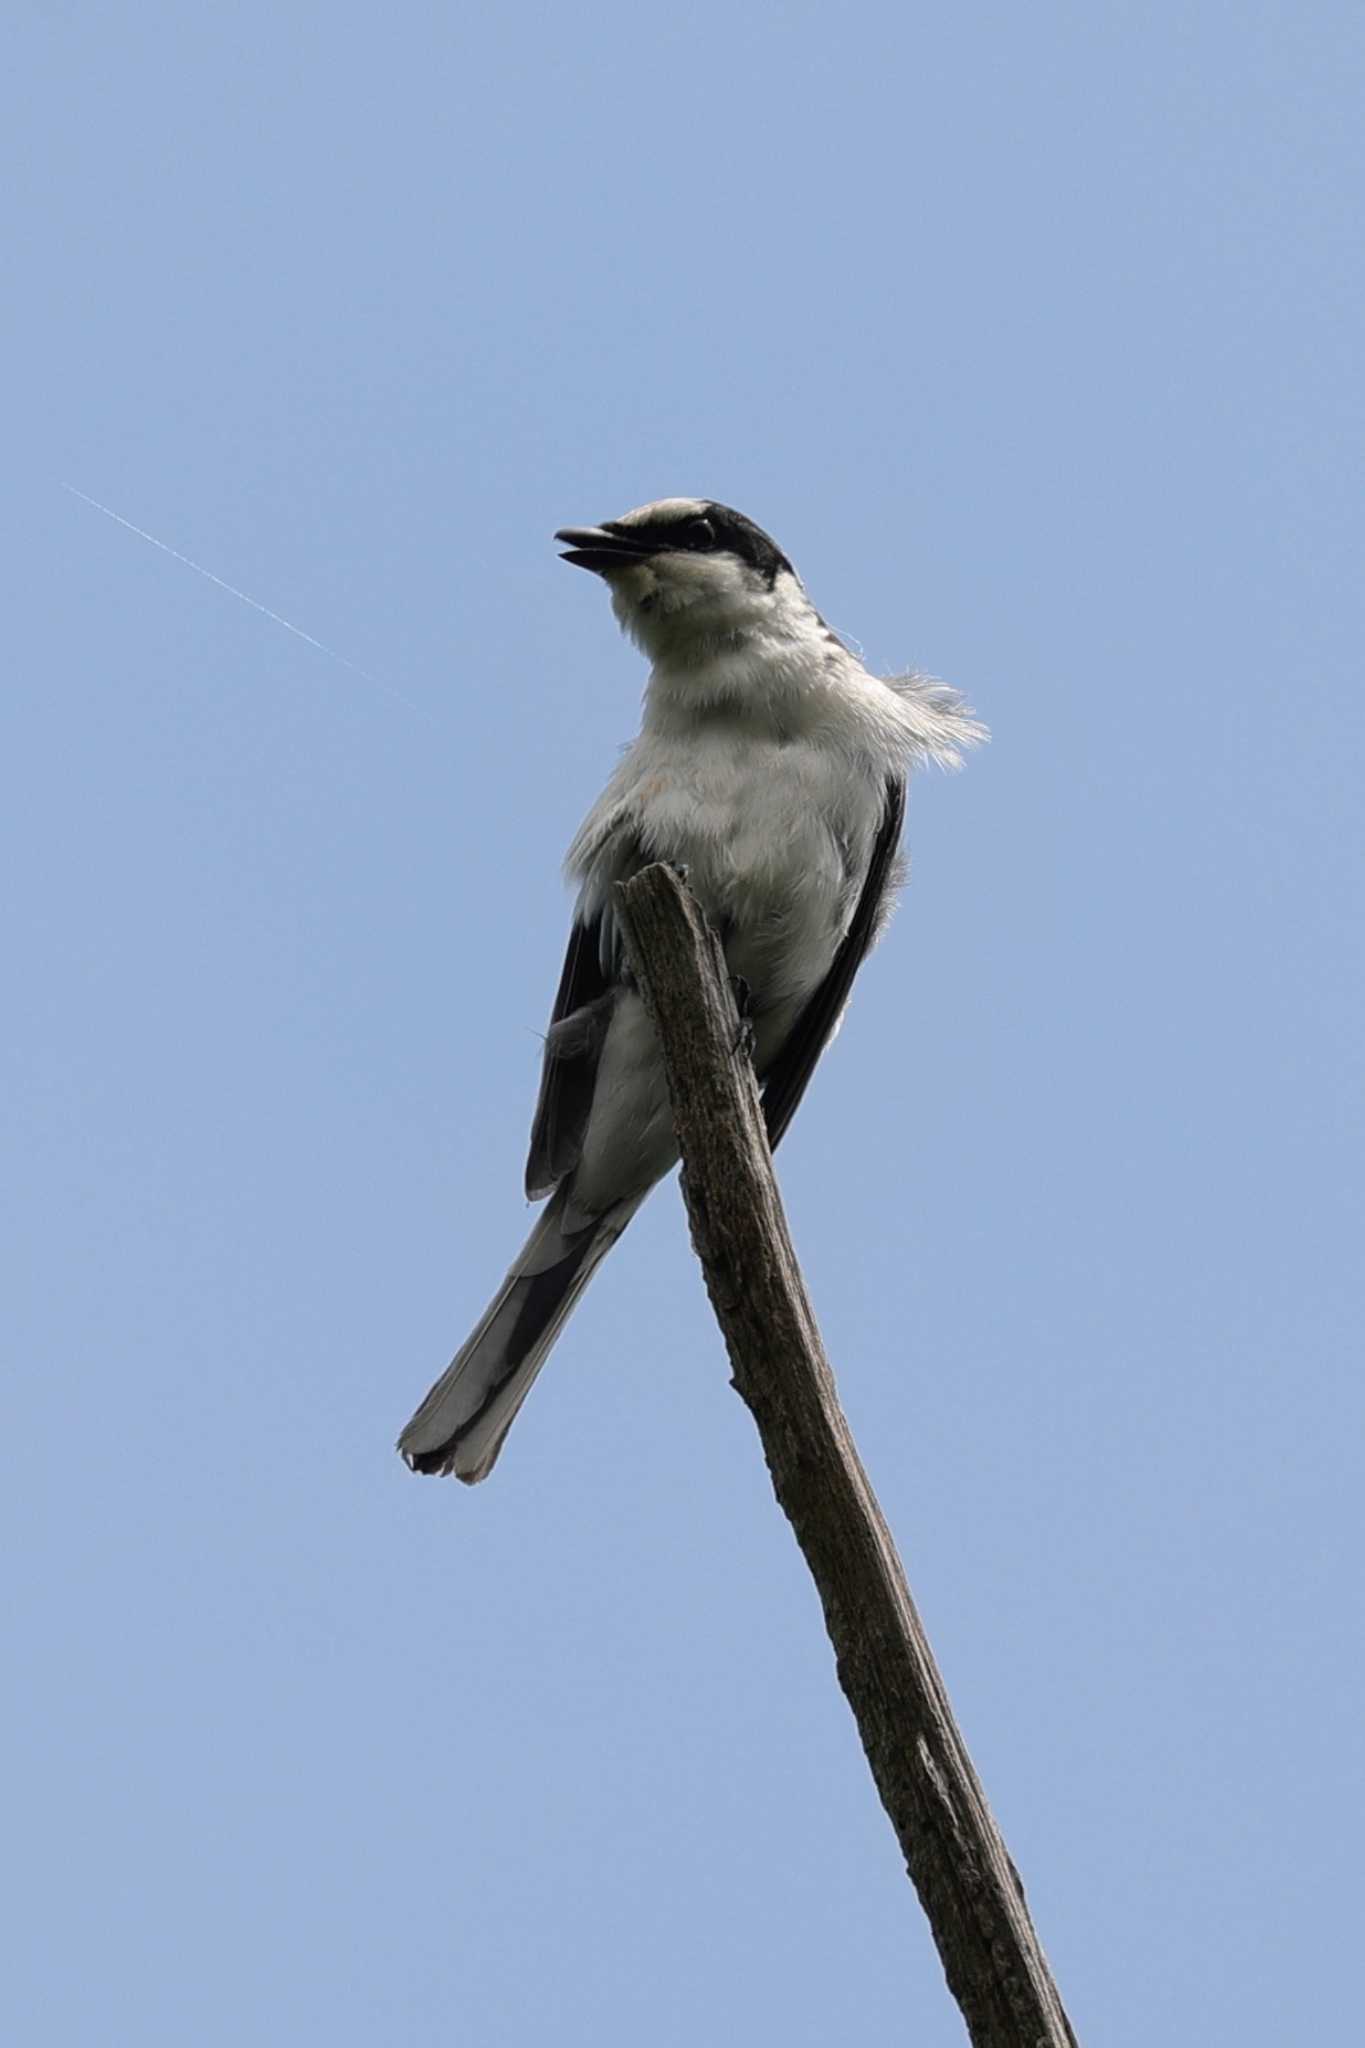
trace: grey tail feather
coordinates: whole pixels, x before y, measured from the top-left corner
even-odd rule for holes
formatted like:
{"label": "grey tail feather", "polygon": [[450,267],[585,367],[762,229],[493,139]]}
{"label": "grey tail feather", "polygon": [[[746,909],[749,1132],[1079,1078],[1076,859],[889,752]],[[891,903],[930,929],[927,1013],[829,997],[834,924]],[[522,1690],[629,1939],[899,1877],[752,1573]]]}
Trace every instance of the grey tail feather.
{"label": "grey tail feather", "polygon": [[551,1199],[483,1317],[401,1433],[398,1447],[411,1471],[442,1475],[451,1473],[469,1484],[484,1479],[493,1468],[507,1431],[590,1277],[638,1208],[642,1195],[591,1218],[574,1211],[563,1186]]}

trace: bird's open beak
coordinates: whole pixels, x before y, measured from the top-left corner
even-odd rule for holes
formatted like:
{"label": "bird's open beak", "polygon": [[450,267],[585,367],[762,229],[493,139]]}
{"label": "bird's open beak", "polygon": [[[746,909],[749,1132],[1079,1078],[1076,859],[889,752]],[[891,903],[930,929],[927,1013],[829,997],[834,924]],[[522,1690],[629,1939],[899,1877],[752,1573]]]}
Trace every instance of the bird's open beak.
{"label": "bird's open beak", "polygon": [[555,539],[569,544],[560,557],[569,563],[600,574],[644,560],[655,551],[652,547],[600,528],[564,528],[556,532]]}

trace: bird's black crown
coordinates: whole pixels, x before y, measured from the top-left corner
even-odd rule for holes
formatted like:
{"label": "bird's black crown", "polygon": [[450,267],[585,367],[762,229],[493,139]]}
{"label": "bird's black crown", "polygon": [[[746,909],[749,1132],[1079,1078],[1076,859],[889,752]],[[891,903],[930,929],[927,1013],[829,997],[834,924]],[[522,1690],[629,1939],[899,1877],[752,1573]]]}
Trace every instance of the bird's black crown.
{"label": "bird's black crown", "polygon": [[670,550],[703,553],[732,553],[758,571],[771,586],[782,569],[791,573],[792,565],[768,534],[742,513],[714,501],[697,501],[696,505],[664,514],[647,522],[605,521],[602,530],[657,551]]}

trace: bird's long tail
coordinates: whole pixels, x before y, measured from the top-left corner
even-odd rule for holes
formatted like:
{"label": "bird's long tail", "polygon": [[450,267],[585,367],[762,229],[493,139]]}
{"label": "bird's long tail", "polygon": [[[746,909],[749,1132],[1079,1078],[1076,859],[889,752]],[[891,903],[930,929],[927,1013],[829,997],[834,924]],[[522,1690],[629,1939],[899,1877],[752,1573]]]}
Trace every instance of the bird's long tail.
{"label": "bird's long tail", "polygon": [[589,1279],[634,1214],[644,1196],[618,1204],[596,1217],[575,1211],[563,1187],[551,1199],[482,1319],[401,1433],[398,1448],[412,1471],[454,1475],[470,1484],[483,1479],[491,1471],[510,1425]]}

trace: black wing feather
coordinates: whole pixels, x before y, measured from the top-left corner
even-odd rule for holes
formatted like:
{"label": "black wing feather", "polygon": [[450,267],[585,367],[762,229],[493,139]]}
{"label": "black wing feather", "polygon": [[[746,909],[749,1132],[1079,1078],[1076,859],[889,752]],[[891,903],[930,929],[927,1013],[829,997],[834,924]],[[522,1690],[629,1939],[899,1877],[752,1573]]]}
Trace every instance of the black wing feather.
{"label": "black wing feather", "polygon": [[540,1093],[533,1123],[526,1173],[526,1193],[533,1201],[550,1192],[577,1163],[595,1086],[598,1061],[612,986],[602,964],[601,916],[586,922],[574,919],[545,1047]]}
{"label": "black wing feather", "polygon": [[762,1100],[769,1145],[775,1151],[799,1104],[819,1058],[847,1002],[856,973],[875,940],[893,883],[896,852],[904,817],[907,787],[903,778],[888,778],[884,810],[855,912],[827,974],[801,1012],[790,1035],[765,1077]]}

